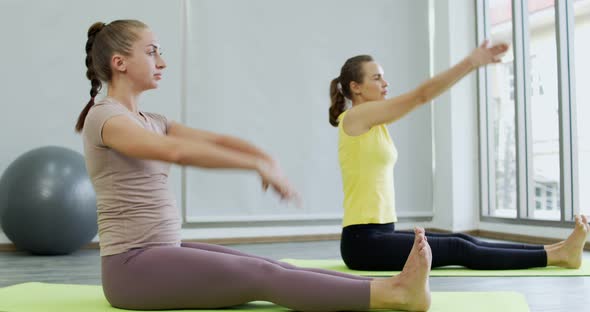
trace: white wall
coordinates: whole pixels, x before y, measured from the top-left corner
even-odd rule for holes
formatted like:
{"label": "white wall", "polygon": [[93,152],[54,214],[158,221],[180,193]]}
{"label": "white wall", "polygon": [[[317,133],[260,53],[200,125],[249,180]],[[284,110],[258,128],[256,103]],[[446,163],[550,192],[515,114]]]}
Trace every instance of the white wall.
{"label": "white wall", "polygon": [[[434,101],[434,132],[436,161],[434,189],[434,227],[455,231],[459,231],[476,229],[479,215],[478,138],[477,82],[475,73],[472,73]],[[434,59],[434,73],[446,70],[466,57],[476,45],[475,2],[471,0],[455,0],[453,1],[434,1],[435,8]]]}
{"label": "white wall", "polygon": [[[359,54],[372,54],[382,65],[395,93],[406,91],[427,77],[427,46],[426,1],[373,1],[368,3],[353,1],[308,1],[285,2],[269,0],[224,0],[191,2],[187,102],[187,121],[189,125],[241,136],[267,149],[281,161],[287,174],[302,193],[305,202],[301,210],[281,205],[274,196],[262,195],[255,175],[236,172],[189,170],[187,177],[187,213],[189,221],[225,220],[227,214],[238,220],[282,219],[330,217],[340,217],[342,202],[340,174],[337,161],[337,132],[328,124],[328,83],[339,74],[340,67],[347,58]],[[431,212],[431,187],[430,116],[427,111],[420,111],[390,129],[400,151],[396,175],[398,206],[401,213]],[[354,22],[344,22],[345,17],[354,17]]]}
{"label": "white wall", "polygon": [[[187,170],[187,181],[182,180],[179,167],[173,169],[171,180],[178,199],[186,195],[188,216],[197,222],[206,217],[241,218],[268,219],[318,218],[324,215],[339,216],[342,199],[336,150],[336,132],[327,122],[328,84],[347,57],[362,53],[372,53],[384,67],[393,95],[410,90],[428,76],[428,57],[427,1],[394,1],[288,1],[253,0],[249,1],[156,1],[82,1],[0,0],[0,28],[2,43],[3,74],[0,78],[1,103],[0,130],[0,174],[17,157],[30,149],[45,145],[60,145],[82,152],[81,139],[72,131],[79,112],[88,100],[89,84],[84,75],[86,31],[93,22],[127,18],[139,19],[150,25],[160,39],[168,66],[159,90],[147,92],[141,105],[144,110],[162,113],[175,120],[186,120],[189,125],[241,136],[267,149],[279,159],[296,186],[303,192],[305,203],[301,210],[278,204],[275,196],[261,194],[254,175],[231,172],[210,172],[194,169]],[[395,177],[399,215],[430,215],[432,210],[431,143],[430,113],[428,109],[420,109],[390,128],[400,154]],[[183,238],[209,237],[214,233],[220,237],[246,235],[301,234],[340,231],[336,222],[330,227],[261,228],[238,229],[184,229]],[[181,193],[181,186],[186,182],[186,194]],[[0,244],[8,241],[0,233]],[[188,28],[182,22],[188,16]],[[188,29],[188,41],[182,35]]]}

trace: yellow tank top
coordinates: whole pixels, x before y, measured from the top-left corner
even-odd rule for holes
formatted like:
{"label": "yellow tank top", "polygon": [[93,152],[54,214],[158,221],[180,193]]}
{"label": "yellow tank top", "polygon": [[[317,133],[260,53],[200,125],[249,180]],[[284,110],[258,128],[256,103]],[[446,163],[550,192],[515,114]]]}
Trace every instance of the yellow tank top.
{"label": "yellow tank top", "polygon": [[348,136],[343,129],[343,119],[346,111],[339,116],[339,124],[338,129],[339,135],[338,152],[343,184],[344,202],[344,211],[343,226],[357,224],[380,223],[388,223],[397,221],[395,210],[394,171],[394,166],[398,156],[395,146],[385,125],[374,126],[367,132],[357,136]]}

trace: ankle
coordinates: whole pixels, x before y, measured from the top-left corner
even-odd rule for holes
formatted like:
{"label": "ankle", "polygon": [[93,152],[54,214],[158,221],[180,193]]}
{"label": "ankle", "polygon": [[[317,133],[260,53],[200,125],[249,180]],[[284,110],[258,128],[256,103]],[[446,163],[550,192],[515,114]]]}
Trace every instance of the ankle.
{"label": "ankle", "polygon": [[391,282],[387,279],[383,278],[379,278],[371,281],[370,286],[370,309],[385,309],[391,307],[392,295],[392,289]]}
{"label": "ankle", "polygon": [[560,247],[547,250],[546,249],[547,257],[547,266],[560,266],[558,267],[566,266],[568,261],[568,255],[566,250],[561,246]]}

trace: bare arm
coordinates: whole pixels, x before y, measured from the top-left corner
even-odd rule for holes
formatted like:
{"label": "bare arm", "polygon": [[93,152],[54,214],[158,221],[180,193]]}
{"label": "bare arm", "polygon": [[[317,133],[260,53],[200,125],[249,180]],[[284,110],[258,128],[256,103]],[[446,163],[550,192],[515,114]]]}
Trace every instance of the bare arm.
{"label": "bare arm", "polygon": [[239,152],[219,146],[207,140],[190,140],[179,137],[161,135],[148,131],[129,121],[127,116],[117,116],[108,120],[103,127],[102,137],[104,144],[127,156],[135,158],[157,160],[178,164],[209,168],[230,168],[258,170],[260,159],[254,156]]}
{"label": "bare arm", "polygon": [[[207,139],[188,139],[171,135],[161,135],[148,131],[132,122],[125,116],[117,116],[107,120],[102,129],[102,137],[104,144],[124,155],[135,158],[164,161],[181,165],[187,165],[206,168],[227,168],[255,170],[260,176],[264,186],[271,186],[283,199],[297,199],[298,194],[292,187],[288,181],[274,165],[262,157],[246,153],[218,145]],[[197,130],[191,134],[207,136],[207,133]]]}
{"label": "bare arm", "polygon": [[419,87],[412,91],[393,98],[380,101],[367,102],[352,108],[346,115],[344,119],[346,133],[353,135],[358,135],[367,131],[372,127],[377,125],[391,123],[401,118],[419,106],[432,100],[447,90],[472,71],[481,66],[492,63],[500,62],[499,55],[505,52],[509,47],[505,44],[499,44],[488,48],[486,40],[482,45],[474,50],[470,55],[449,69],[422,83]]}
{"label": "bare arm", "polygon": [[231,150],[250,155],[272,162],[275,162],[270,156],[260,149],[248,142],[239,138],[227,135],[218,134],[207,131],[188,127],[176,122],[170,122],[168,130],[168,135],[174,137],[192,140],[204,140],[208,142]]}

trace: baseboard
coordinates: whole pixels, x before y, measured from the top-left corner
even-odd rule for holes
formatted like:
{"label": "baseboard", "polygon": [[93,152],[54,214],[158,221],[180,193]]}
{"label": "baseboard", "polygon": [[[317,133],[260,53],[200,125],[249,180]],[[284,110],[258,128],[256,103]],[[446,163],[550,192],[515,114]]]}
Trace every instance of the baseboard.
{"label": "baseboard", "polygon": [[[11,252],[18,251],[14,244],[8,243],[3,243],[1,244],[0,245],[0,252]],[[96,242],[92,242],[88,244],[83,246],[81,249],[99,249],[99,244]]]}
{"label": "baseboard", "polygon": [[272,243],[302,242],[322,241],[331,240],[340,240],[340,234],[315,234],[313,235],[303,235],[281,236],[255,237],[222,238],[202,239],[194,239],[182,240],[188,242],[199,242],[222,245],[247,244]]}
{"label": "baseboard", "polygon": [[[182,240],[189,242],[199,242],[222,245],[247,244],[272,243],[303,242],[334,240],[340,240],[340,234],[314,234],[312,235],[298,235],[278,236],[256,237],[217,238],[203,239],[194,239]],[[533,244],[547,245],[561,241],[558,239],[550,238],[506,233],[483,230],[470,230],[463,233],[479,237],[492,239],[503,240]],[[16,247],[12,244],[0,244],[0,251],[17,251]],[[99,249],[99,244],[95,241],[84,246],[82,249]],[[436,228],[427,228],[427,231],[438,233],[451,233],[450,231]],[[584,249],[590,251],[590,243],[586,242]]]}
{"label": "baseboard", "polygon": [[0,244],[0,252],[17,251],[16,247],[12,244]]}
{"label": "baseboard", "polygon": [[451,231],[442,229],[434,228],[426,228],[425,230],[428,232],[438,233],[445,234],[449,234],[453,232]]}

